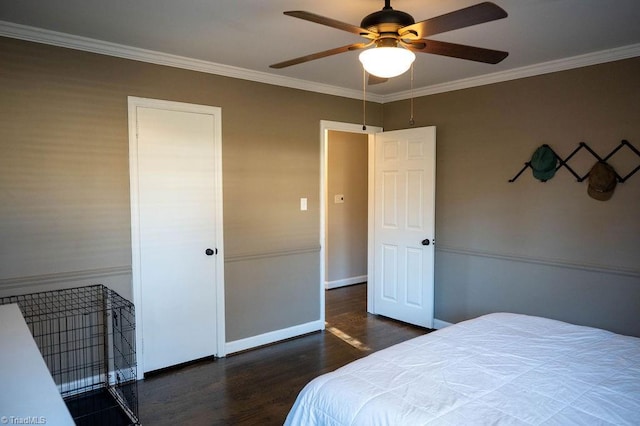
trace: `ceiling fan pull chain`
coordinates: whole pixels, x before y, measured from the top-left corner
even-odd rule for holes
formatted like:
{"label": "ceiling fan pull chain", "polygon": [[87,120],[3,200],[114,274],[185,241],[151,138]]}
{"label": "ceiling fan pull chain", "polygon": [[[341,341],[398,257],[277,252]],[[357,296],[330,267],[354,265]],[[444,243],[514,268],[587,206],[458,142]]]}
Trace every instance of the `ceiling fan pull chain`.
{"label": "ceiling fan pull chain", "polygon": [[411,67],[411,73],[410,78],[411,82],[410,99],[410,116],[409,125],[412,126],[415,124],[414,115],[414,92],[413,94],[414,86],[414,64],[412,64]]}
{"label": "ceiling fan pull chain", "polygon": [[363,122],[362,131],[366,130],[366,72],[363,67]]}

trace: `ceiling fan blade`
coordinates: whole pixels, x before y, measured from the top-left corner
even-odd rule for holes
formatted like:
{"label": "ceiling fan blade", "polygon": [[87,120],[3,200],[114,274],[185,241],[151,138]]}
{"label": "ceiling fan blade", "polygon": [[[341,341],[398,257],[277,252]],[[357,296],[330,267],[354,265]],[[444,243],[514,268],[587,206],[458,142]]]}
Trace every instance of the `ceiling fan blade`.
{"label": "ceiling fan blade", "polygon": [[363,28],[326,17],[309,12],[303,11],[285,11],[284,14],[290,16],[316,23],[334,28],[372,39],[376,38],[378,34]]}
{"label": "ceiling fan blade", "polygon": [[480,62],[492,64],[496,64],[500,62],[508,56],[508,52],[494,50],[433,40],[417,40],[410,43],[402,43],[410,50],[417,52],[427,53]]}
{"label": "ceiling fan blade", "polygon": [[384,83],[388,81],[390,79],[386,78],[380,77],[370,74],[368,74],[368,79],[367,84],[370,85],[374,85]]}
{"label": "ceiling fan blade", "polygon": [[445,32],[467,27],[508,17],[507,13],[503,9],[491,2],[484,2],[452,12],[429,19],[401,28],[398,32],[402,38],[421,38]]}
{"label": "ceiling fan blade", "polygon": [[356,43],[315,53],[303,56],[289,60],[274,64],[270,65],[270,69],[271,68],[279,69],[322,58],[329,56],[354,50],[362,49],[368,47],[372,43]]}

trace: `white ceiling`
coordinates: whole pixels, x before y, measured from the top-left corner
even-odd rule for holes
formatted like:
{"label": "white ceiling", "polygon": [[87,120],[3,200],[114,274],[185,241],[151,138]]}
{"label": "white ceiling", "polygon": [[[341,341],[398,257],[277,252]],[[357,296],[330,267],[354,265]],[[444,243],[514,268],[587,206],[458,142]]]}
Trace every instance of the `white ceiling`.
{"label": "white ceiling", "polygon": [[[384,0],[48,0],[0,0],[0,35],[21,38],[150,61],[262,81],[354,96],[362,91],[362,71],[357,58],[358,52],[349,52],[278,70],[270,69],[269,64],[364,40],[353,34],[283,15],[285,10],[304,10],[356,25],[365,15],[383,8]],[[640,0],[494,0],[510,15],[505,19],[437,35],[434,39],[506,51],[511,54],[500,64],[491,65],[420,53],[415,64],[414,94],[442,91],[461,83],[468,86],[640,55]],[[475,4],[481,0],[392,0],[393,9],[405,11],[419,21]],[[368,95],[383,101],[401,97],[410,90],[410,78],[408,73],[386,83],[367,87]]]}

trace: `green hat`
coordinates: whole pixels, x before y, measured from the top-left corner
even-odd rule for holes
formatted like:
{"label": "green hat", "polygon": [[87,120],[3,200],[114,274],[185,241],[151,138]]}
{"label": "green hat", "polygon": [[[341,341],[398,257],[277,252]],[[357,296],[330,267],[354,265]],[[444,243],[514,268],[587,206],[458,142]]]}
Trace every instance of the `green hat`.
{"label": "green hat", "polygon": [[548,145],[541,145],[534,153],[531,159],[530,164],[533,171],[533,176],[543,182],[552,178],[555,174],[556,170],[557,158],[555,154]]}

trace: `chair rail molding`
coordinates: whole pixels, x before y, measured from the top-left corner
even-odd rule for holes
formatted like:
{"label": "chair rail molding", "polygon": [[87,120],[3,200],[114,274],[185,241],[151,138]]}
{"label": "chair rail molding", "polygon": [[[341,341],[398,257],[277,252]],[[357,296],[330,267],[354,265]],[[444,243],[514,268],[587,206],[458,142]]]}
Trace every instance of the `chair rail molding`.
{"label": "chair rail molding", "polygon": [[640,277],[640,270],[622,267],[597,264],[585,262],[577,262],[564,259],[558,259],[529,256],[521,256],[497,252],[456,247],[440,244],[436,249],[437,252],[452,253],[452,254],[491,258],[501,260],[526,263],[555,267],[583,270],[586,271],[634,277]]}

